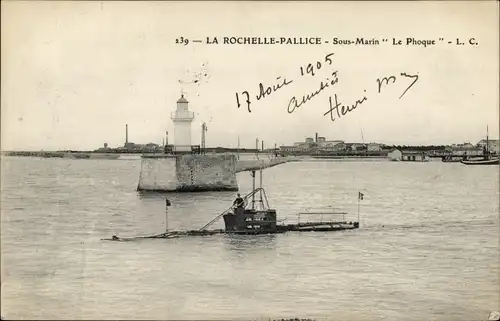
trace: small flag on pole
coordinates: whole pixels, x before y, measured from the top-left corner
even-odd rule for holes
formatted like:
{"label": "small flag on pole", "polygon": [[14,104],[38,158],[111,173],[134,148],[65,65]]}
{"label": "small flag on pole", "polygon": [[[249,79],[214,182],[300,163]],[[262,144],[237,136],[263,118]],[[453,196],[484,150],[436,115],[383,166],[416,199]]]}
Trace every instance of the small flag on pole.
{"label": "small flag on pole", "polygon": [[358,192],[358,196],[359,200],[363,200],[364,194],[360,192]]}

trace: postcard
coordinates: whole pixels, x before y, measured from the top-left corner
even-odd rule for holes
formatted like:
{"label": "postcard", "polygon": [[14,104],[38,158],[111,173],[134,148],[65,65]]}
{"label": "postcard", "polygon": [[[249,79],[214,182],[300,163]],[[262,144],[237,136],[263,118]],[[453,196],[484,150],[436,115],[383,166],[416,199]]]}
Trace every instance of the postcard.
{"label": "postcard", "polygon": [[2,1],[1,38],[1,319],[202,320],[500,320],[499,209],[499,6],[495,1],[210,1],[12,1]]}

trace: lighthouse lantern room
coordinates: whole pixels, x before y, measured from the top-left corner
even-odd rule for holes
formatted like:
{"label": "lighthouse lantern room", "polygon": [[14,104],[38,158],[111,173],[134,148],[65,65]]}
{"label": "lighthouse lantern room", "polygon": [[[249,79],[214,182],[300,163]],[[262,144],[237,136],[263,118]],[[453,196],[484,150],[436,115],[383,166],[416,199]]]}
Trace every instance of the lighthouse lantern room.
{"label": "lighthouse lantern room", "polygon": [[182,93],[182,95],[177,102],[177,110],[171,113],[171,118],[174,124],[174,152],[191,152],[191,125],[194,118],[194,113],[188,110],[188,105],[189,103]]}

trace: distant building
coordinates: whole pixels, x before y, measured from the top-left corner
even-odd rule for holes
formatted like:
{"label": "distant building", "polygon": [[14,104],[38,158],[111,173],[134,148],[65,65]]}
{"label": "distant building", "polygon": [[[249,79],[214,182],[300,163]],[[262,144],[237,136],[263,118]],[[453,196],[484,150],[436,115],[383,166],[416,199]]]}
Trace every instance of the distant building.
{"label": "distant building", "polygon": [[345,151],[346,149],[346,144],[344,142],[340,142],[333,145],[333,150],[336,151]]}
{"label": "distant building", "polygon": [[106,143],[104,143],[104,147],[101,147],[96,150],[96,151],[101,152],[107,152],[111,150],[108,146],[108,144]]}
{"label": "distant building", "polygon": [[160,145],[153,143],[147,143],[142,149],[143,152],[148,152],[150,153],[159,152],[161,148]]}
{"label": "distant building", "polygon": [[[313,149],[316,145],[313,138],[307,137],[304,142],[295,142],[293,145],[295,151],[305,151]],[[285,146],[283,147],[288,147],[288,150],[290,146]]]}
{"label": "distant building", "polygon": [[316,142],[319,143],[325,142],[326,140],[326,138],[324,137],[318,137]]}
{"label": "distant building", "polygon": [[[488,142],[488,148],[490,152],[498,154],[500,153],[500,141],[497,139],[489,139]],[[486,146],[486,139],[481,139],[477,144],[478,147],[483,148]]]}
{"label": "distant building", "polygon": [[448,155],[461,156],[476,156],[483,155],[483,147],[478,145],[474,146],[473,144],[466,142],[468,143],[457,144],[453,144],[449,146],[446,147],[445,150]]}
{"label": "distant building", "polygon": [[471,147],[464,148],[452,147],[451,150],[450,149],[452,155],[461,156],[479,156],[483,155],[483,148],[479,147],[475,147],[473,146]]}
{"label": "distant building", "polygon": [[[318,147],[321,149],[329,150],[333,150],[335,146],[345,142],[338,140],[334,140],[330,141],[322,140],[317,143]],[[320,138],[322,138],[321,136]]]}
{"label": "distant building", "polygon": [[402,159],[402,153],[401,151],[397,149],[393,149],[392,151],[388,153],[387,157],[392,161],[401,161]]}
{"label": "distant building", "polygon": [[305,151],[310,150],[313,146],[313,144],[302,144],[298,146],[297,145],[297,150],[300,151]]}
{"label": "distant building", "polygon": [[132,142],[126,142],[124,145],[124,147],[125,149],[130,151],[138,149],[138,145]]}
{"label": "distant building", "polygon": [[465,143],[459,144],[453,144],[452,143],[451,148],[461,148],[465,149],[474,148],[475,146],[469,142]]}
{"label": "distant building", "polygon": [[451,149],[449,150],[444,149],[442,150],[432,150],[428,151],[428,155],[430,156],[437,157],[443,157],[449,155],[451,151]]}
{"label": "distant building", "polygon": [[351,150],[353,151],[357,151],[366,150],[366,145],[364,144],[353,143],[351,146]]}
{"label": "distant building", "polygon": [[129,152],[138,153],[136,152],[151,153],[163,151],[159,144],[153,143],[151,142],[147,144],[138,144],[130,142],[127,142],[124,147],[120,147],[116,150],[118,150],[122,152]]}
{"label": "distant building", "polygon": [[382,150],[381,145],[377,143],[371,143],[367,144],[367,151],[372,152],[377,152]]}
{"label": "distant building", "polygon": [[429,157],[423,152],[419,151],[403,151],[402,154],[401,160],[403,161],[407,161],[424,162],[429,161]]}
{"label": "distant building", "polygon": [[299,146],[280,146],[279,149],[281,152],[297,152],[299,150],[298,147]]}

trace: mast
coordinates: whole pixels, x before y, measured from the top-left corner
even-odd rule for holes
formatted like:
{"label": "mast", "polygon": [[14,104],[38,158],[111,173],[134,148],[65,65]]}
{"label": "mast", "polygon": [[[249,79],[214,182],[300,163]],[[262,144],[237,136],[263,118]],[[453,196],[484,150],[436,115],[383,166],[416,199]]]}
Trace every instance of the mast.
{"label": "mast", "polygon": [[165,232],[168,233],[168,208],[171,204],[171,202],[167,199],[165,199],[165,219],[166,217],[165,224]]}
{"label": "mast", "polygon": [[205,121],[202,125],[202,129],[201,144],[201,148],[203,153],[205,153],[206,143],[206,137],[205,133],[208,131],[207,128]]}
{"label": "mast", "polygon": [[259,159],[259,155],[258,157],[259,151],[259,140],[260,139],[256,138],[256,155],[257,159]]}
{"label": "mast", "polygon": [[359,224],[360,219],[359,221],[360,217],[360,193],[358,189],[358,193],[357,208],[357,220]]}
{"label": "mast", "polygon": [[239,161],[240,157],[239,151],[240,147],[240,137],[238,134],[238,138],[237,153],[237,158]]}
{"label": "mast", "polygon": [[263,171],[263,167],[262,169],[263,164],[261,162],[260,171],[260,197],[261,209],[264,209],[264,205],[262,195],[263,192],[262,191],[263,184],[262,186]]}
{"label": "mast", "polygon": [[489,131],[488,126],[487,124],[487,128],[486,145],[484,149],[483,147],[484,155],[484,159],[489,159]]}
{"label": "mast", "polygon": [[[255,177],[256,171],[254,170],[252,170],[251,174],[253,179],[252,180],[252,187],[253,185],[252,191],[254,191],[255,191]],[[255,193],[253,192],[252,195],[252,210],[256,209],[255,208]]]}

